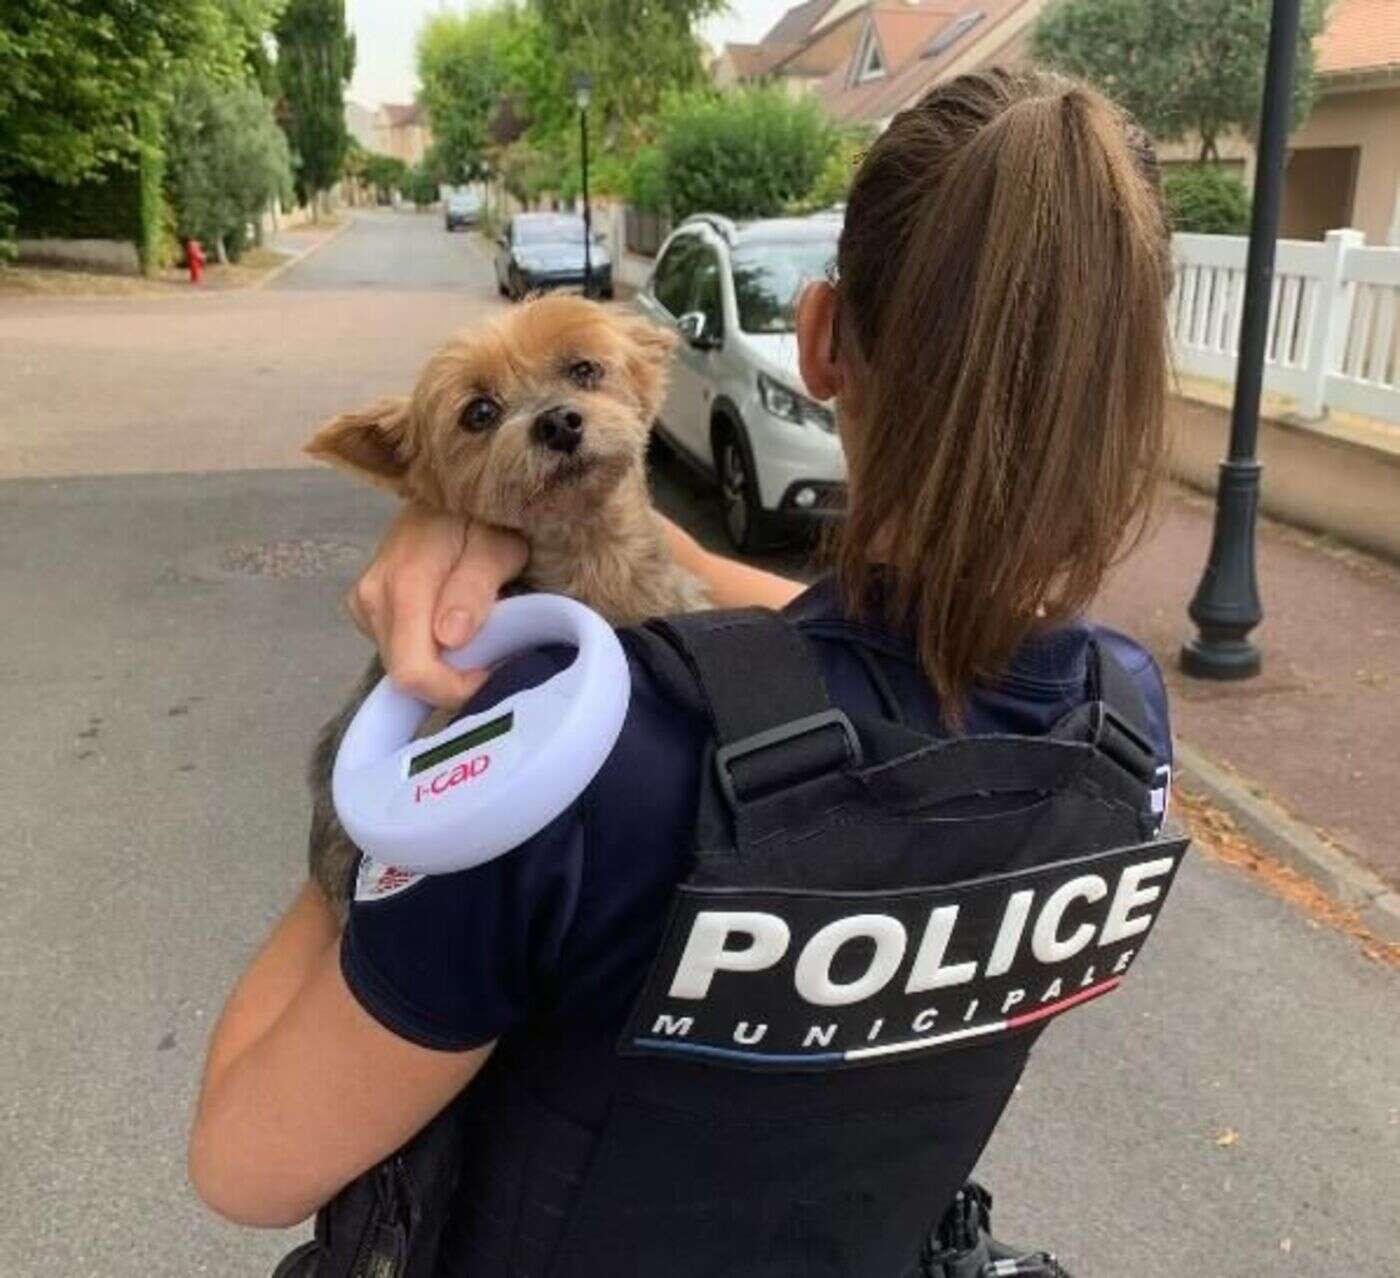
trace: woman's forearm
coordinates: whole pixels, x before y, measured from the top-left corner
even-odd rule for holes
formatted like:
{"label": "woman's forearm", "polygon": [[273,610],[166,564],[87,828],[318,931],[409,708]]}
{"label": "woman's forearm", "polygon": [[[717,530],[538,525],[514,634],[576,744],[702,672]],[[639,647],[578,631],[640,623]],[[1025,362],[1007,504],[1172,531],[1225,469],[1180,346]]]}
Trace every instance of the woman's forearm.
{"label": "woman's forearm", "polygon": [[339,941],[340,927],[334,912],[322,890],[313,882],[307,882],[232,992],[211,1039],[203,1082],[201,1104],[215,1091],[229,1067],[268,1031],[306,983],[325,950]]}
{"label": "woman's forearm", "polygon": [[714,606],[722,608],[757,606],[777,609],[783,607],[802,591],[802,584],[708,551],[692,536],[662,515],[662,520],[669,547],[677,562],[707,585]]}

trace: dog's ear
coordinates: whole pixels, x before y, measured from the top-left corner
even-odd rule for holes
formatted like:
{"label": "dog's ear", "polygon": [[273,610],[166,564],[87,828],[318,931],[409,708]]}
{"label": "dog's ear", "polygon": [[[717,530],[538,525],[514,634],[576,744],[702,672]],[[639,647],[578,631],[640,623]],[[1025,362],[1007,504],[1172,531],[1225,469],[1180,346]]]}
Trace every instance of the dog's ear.
{"label": "dog's ear", "polygon": [[409,401],[404,397],[383,398],[364,410],[340,414],[323,425],[305,447],[305,451],[314,457],[351,470],[375,483],[402,494],[407,464]]}
{"label": "dog's ear", "polygon": [[633,314],[624,314],[620,319],[629,347],[626,362],[628,374],[637,390],[648,420],[654,418],[660,410],[668,382],[672,355],[678,340],[675,333]]}

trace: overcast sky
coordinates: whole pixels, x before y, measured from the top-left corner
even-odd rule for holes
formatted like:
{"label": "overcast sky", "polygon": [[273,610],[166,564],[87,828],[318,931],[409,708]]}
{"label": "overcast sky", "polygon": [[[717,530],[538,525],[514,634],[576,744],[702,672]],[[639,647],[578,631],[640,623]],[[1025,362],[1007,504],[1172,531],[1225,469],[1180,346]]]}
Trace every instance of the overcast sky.
{"label": "overcast sky", "polygon": [[[404,102],[412,100],[416,86],[413,67],[415,37],[424,17],[442,9],[462,9],[479,6],[489,0],[347,0],[348,22],[357,37],[357,65],[349,96],[371,109],[383,101]],[[715,47],[727,41],[755,41],[797,0],[730,0],[730,11],[706,24],[702,34]]]}

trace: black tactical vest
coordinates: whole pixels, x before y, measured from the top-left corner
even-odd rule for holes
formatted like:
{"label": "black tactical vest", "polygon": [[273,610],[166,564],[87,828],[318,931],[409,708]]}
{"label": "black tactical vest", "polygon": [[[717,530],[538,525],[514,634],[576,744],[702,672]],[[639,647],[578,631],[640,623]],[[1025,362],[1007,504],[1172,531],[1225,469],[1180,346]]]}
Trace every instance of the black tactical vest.
{"label": "black tactical vest", "polygon": [[934,740],[888,720],[852,719],[831,706],[807,639],[775,613],[750,610],[667,618],[624,637],[673,697],[711,723],[713,756],[700,797],[692,872],[677,890],[665,938],[620,1038],[541,1027],[508,1037],[460,1102],[466,1165],[438,1271],[470,1278],[895,1278],[916,1273],[921,1244],[977,1161],[1048,1019],[1113,990],[1136,959],[1188,844],[1160,837],[1150,798],[1157,771],[1136,686],[1103,652],[1091,656],[1091,699],[1043,738],[990,736]]}

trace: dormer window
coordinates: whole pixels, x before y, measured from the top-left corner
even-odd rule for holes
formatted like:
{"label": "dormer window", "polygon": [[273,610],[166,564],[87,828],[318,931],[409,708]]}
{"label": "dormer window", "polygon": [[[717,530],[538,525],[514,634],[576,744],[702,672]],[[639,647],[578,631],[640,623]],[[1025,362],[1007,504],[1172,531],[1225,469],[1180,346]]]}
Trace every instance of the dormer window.
{"label": "dormer window", "polygon": [[854,62],[855,72],[852,82],[858,84],[883,77],[886,73],[886,67],[876,32],[873,24],[868,22]]}
{"label": "dormer window", "polygon": [[985,13],[981,10],[975,10],[962,15],[932,39],[922,52],[921,57],[927,59],[939,56],[954,44],[964,35],[983,20]]}

